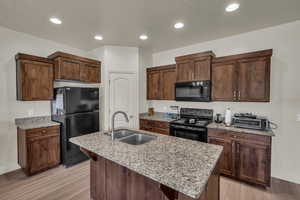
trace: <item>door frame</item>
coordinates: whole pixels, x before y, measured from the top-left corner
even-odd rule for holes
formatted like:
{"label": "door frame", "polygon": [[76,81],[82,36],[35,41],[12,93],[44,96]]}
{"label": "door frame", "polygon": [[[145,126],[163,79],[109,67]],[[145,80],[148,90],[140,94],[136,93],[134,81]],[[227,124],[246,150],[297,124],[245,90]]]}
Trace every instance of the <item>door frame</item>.
{"label": "door frame", "polygon": [[108,72],[108,85],[107,89],[108,89],[107,95],[107,99],[106,97],[108,103],[107,104],[108,110],[107,114],[108,120],[107,120],[109,124],[108,127],[111,128],[111,112],[110,105],[111,107],[110,101],[111,103],[110,99],[111,93],[110,95],[111,89],[111,82],[110,78],[112,74],[120,74],[133,75],[136,83],[135,82],[136,86],[136,97],[137,101],[136,105],[133,105],[134,110],[133,119],[129,119],[132,120],[134,120],[133,125],[134,128],[138,128],[139,110],[139,84],[138,86],[139,81],[138,77],[138,73],[133,71],[123,71],[113,70]]}

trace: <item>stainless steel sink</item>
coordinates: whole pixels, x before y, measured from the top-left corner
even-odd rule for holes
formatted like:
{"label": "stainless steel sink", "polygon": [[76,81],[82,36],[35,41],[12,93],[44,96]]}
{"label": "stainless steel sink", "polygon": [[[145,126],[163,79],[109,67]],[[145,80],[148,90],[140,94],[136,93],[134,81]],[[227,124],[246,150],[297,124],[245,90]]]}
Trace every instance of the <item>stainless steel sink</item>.
{"label": "stainless steel sink", "polygon": [[137,133],[139,134],[135,134],[121,139],[118,141],[125,143],[133,145],[139,145],[147,143],[151,141],[152,140],[156,139],[156,136],[143,134],[141,133]]}
{"label": "stainless steel sink", "polygon": [[[120,130],[115,130],[114,133],[114,137],[115,139],[119,139],[125,137],[133,135],[137,133],[139,132],[137,132],[125,129],[118,129]],[[111,136],[111,132],[105,132],[107,133],[103,133],[106,135]]]}
{"label": "stainless steel sink", "polygon": [[[114,131],[114,138],[121,142],[133,145],[139,145],[147,143],[157,138],[157,136],[141,133],[137,131],[134,131],[126,129],[120,129]],[[111,136],[111,134],[110,132],[106,132],[105,135]]]}

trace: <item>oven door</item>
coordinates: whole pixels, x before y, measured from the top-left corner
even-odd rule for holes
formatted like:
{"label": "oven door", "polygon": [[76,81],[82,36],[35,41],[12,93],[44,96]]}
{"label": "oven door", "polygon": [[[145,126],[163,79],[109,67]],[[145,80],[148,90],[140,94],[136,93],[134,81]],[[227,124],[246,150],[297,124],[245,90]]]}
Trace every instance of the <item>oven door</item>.
{"label": "oven door", "polygon": [[191,82],[177,83],[175,85],[175,100],[178,101],[189,101],[202,102],[206,102],[211,100],[210,95],[211,97],[211,86],[210,81],[199,81],[195,82]]}
{"label": "oven door", "polygon": [[185,126],[177,125],[171,125],[170,128],[171,135],[177,137],[193,140],[199,141],[202,142],[207,142],[207,129],[205,128],[198,128]]}

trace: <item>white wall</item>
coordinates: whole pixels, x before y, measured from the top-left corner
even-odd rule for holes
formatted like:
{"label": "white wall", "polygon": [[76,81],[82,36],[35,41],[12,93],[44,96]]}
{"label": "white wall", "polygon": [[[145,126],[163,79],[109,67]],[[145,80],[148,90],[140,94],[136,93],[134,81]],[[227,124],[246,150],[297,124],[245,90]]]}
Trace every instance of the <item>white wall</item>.
{"label": "white wall", "polygon": [[[75,48],[70,47],[50,41],[31,36],[26,34],[17,32],[1,27],[0,28],[0,95],[1,93],[0,102],[0,174],[19,168],[17,164],[17,147],[16,128],[14,125],[14,118],[25,117],[30,115],[34,116],[49,115],[51,114],[50,109],[50,101],[36,101],[28,102],[16,101],[16,66],[14,57],[18,52],[30,54],[38,56],[47,56],[56,51],[62,51],[75,54],[77,55],[86,56],[86,52]],[[58,84],[62,86],[62,83]]]}
{"label": "white wall", "polygon": [[149,49],[139,49],[139,99],[139,112],[142,113],[147,112],[147,107],[148,109],[146,102],[147,95],[147,91],[146,78],[147,80],[146,73],[146,68],[152,66],[152,51]]}
{"label": "white wall", "polygon": [[212,108],[217,113],[223,113],[226,107],[230,107],[236,112],[255,112],[255,113],[268,116],[271,120],[279,125],[279,129],[275,130],[276,137],[273,138],[272,161],[272,176],[284,179],[293,182],[300,183],[300,158],[299,160],[300,150],[299,144],[300,138],[300,122],[296,122],[296,115],[300,113],[300,87],[299,82],[300,68],[299,64],[300,28],[300,20],[296,22],[247,33],[225,38],[166,51],[153,54],[153,66],[169,64],[175,63],[174,58],[177,56],[211,50],[215,52],[217,56],[223,56],[273,48],[275,53],[272,58],[271,77],[271,103],[236,103],[224,102],[202,103],[195,103],[168,101],[152,101],[156,111],[162,111],[169,110],[169,105],[178,105],[182,107]]}
{"label": "white wall", "polygon": [[[138,48],[134,47],[108,46],[104,46],[94,50],[90,52],[90,55],[97,57],[101,57],[103,62],[102,67],[102,80],[103,84],[102,91],[104,95],[101,99],[102,103],[101,104],[101,108],[103,111],[104,116],[101,117],[102,119],[101,123],[104,130],[108,130],[110,126],[109,103],[109,73],[113,72],[117,72],[132,73],[136,76],[136,85],[138,85],[139,77],[138,78],[139,70],[139,52]],[[135,122],[135,126],[137,126],[137,118],[139,111],[138,104],[134,105],[135,111],[134,117],[136,115]],[[137,103],[139,97],[138,92],[136,90],[137,96]]]}
{"label": "white wall", "polygon": [[[54,87],[67,86],[94,87],[100,87],[100,109],[101,129],[107,129],[109,124],[108,109],[109,102],[108,93],[108,77],[109,72],[116,71],[131,72],[136,75],[136,85],[138,85],[139,63],[139,56],[138,48],[134,47],[106,46],[98,48],[88,52],[50,41],[42,39],[24,33],[16,32],[0,26],[0,91],[1,95],[0,100],[0,174],[19,168],[17,161],[17,139],[16,128],[14,124],[15,118],[47,115],[51,114],[49,101],[38,101],[28,102],[16,101],[16,66],[14,56],[19,52],[45,57],[56,51],[61,51],[81,56],[102,60],[101,77],[103,84],[87,84],[64,82],[55,82]],[[136,105],[136,116],[138,116],[138,102]]]}

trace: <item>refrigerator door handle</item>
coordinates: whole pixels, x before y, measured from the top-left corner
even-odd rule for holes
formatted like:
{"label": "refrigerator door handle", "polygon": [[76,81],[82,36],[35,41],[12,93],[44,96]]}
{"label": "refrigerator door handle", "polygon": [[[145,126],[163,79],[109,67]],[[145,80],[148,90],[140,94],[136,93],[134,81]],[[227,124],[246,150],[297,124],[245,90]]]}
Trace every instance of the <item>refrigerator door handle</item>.
{"label": "refrigerator door handle", "polygon": [[70,133],[70,121],[67,117],[66,122],[66,145],[67,151],[70,150],[70,143],[69,145],[70,141],[69,143]]}

